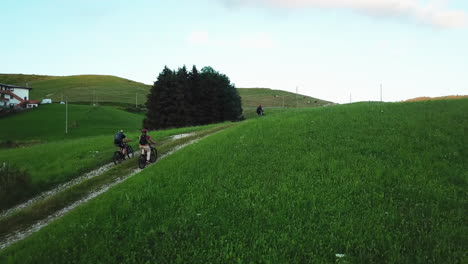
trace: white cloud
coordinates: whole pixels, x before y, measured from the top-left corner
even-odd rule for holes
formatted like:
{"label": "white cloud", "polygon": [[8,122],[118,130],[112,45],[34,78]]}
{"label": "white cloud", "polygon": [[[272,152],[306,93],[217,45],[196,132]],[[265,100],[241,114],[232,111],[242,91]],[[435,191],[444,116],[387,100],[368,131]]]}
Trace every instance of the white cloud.
{"label": "white cloud", "polygon": [[447,10],[447,0],[431,0],[433,1],[423,0],[225,0],[231,7],[233,4],[250,5],[264,5],[285,8],[304,8],[308,7],[327,8],[341,8],[353,10],[370,15],[384,17],[406,17],[423,23],[445,28],[454,28],[467,26],[468,18],[466,11],[456,10]]}

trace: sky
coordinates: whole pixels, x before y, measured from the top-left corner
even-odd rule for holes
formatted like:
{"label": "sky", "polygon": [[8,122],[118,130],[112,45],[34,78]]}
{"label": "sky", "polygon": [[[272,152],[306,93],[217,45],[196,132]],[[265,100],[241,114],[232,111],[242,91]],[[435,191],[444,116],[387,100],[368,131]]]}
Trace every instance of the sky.
{"label": "sky", "polygon": [[15,73],[65,76],[69,75],[92,74],[114,75],[152,85],[165,65],[174,70],[185,65],[190,69],[194,64],[199,69],[207,65],[227,75],[238,88],[261,87],[295,92],[338,103],[380,100],[382,84],[382,101],[399,101],[421,96],[468,95],[468,0],[177,0],[73,0],[0,0],[1,17],[0,22],[0,73]]}

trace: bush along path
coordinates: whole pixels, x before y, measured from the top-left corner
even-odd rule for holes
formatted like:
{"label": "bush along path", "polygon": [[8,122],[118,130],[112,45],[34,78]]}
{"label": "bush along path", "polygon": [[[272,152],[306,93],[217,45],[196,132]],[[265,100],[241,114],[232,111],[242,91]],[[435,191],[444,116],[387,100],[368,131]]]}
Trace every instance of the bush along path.
{"label": "bush along path", "polygon": [[[141,171],[137,166],[138,157],[135,157],[114,167],[113,164],[107,164],[72,181],[61,185],[26,202],[7,211],[0,216],[0,250],[7,247],[13,243],[23,239],[34,233],[78,206],[94,198]],[[233,125],[232,123],[228,123],[205,130],[193,133],[173,136],[170,140],[163,142],[157,147],[159,155],[158,160],[162,159],[169,155],[186,146],[194,143],[214,133],[222,130]]]}

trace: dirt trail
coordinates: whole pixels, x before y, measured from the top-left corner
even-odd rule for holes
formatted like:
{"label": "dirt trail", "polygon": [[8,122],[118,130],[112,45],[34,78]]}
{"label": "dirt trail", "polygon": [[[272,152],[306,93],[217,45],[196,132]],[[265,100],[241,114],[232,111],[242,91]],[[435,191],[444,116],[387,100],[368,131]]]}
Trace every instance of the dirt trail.
{"label": "dirt trail", "polygon": [[0,214],[0,218],[8,216],[12,214],[20,209],[27,207],[39,201],[56,194],[67,189],[84,181],[100,175],[108,170],[114,166],[114,163],[109,163],[96,169],[70,181],[59,185],[51,190],[46,191],[27,201],[14,207],[7,210],[1,213]]}
{"label": "dirt trail", "polygon": [[[114,186],[122,182],[141,171],[141,169],[137,168],[127,175],[117,178],[114,182],[101,186],[97,190],[68,206],[56,212],[41,220],[36,222],[21,230],[12,233],[4,237],[0,238],[0,250],[7,247],[13,243],[21,240],[38,231],[53,221],[61,217],[78,206],[92,199],[105,192]],[[64,191],[70,187],[86,180],[99,175],[110,169],[114,165],[111,163],[103,166],[76,179],[67,183],[61,185],[54,189],[44,193],[32,199],[27,202],[6,211],[3,215],[8,215],[20,209],[28,206],[40,200],[62,191]],[[206,136],[189,141],[184,144],[175,147],[165,154],[161,156],[158,160],[161,160],[186,146],[190,145],[206,137]],[[194,135],[193,132],[189,134],[182,134],[182,137],[173,137],[174,139],[178,139]],[[153,165],[152,163],[148,167]]]}

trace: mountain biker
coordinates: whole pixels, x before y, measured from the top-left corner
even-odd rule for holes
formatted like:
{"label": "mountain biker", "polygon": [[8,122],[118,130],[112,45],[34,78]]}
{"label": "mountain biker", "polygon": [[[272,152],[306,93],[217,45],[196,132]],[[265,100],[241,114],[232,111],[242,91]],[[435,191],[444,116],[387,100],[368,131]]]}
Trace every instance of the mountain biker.
{"label": "mountain biker", "polygon": [[259,105],[256,110],[257,115],[259,116],[263,115],[264,110],[263,109],[261,105]]}
{"label": "mountain biker", "polygon": [[118,133],[115,134],[114,139],[114,145],[119,148],[121,153],[123,157],[124,160],[125,158],[126,153],[127,149],[126,146],[126,142],[132,141],[128,139],[127,139],[124,133],[123,134],[123,130],[119,130]]}
{"label": "mountain biker", "polygon": [[153,141],[149,135],[147,135],[148,130],[146,129],[142,129],[142,133],[140,137],[139,138],[139,146],[141,150],[142,148],[142,154],[143,156],[146,151],[147,160],[146,158],[147,163],[150,163],[151,147],[150,149],[149,143],[157,144]]}

